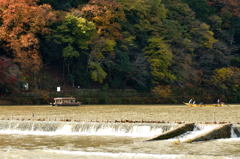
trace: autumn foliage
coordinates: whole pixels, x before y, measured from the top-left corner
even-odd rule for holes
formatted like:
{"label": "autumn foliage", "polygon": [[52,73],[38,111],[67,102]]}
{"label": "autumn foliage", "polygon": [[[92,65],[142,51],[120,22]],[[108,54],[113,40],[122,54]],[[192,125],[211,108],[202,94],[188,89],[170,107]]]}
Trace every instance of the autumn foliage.
{"label": "autumn foliage", "polygon": [[41,64],[41,58],[39,52],[39,41],[37,37],[38,34],[42,34],[46,33],[48,29],[46,27],[53,18],[53,14],[50,5],[45,4],[38,6],[35,0],[0,0],[0,14],[2,26],[1,24],[0,29],[0,39],[3,40],[8,51],[11,51],[14,57],[14,61],[20,64],[21,68],[27,73],[30,72],[39,71]]}
{"label": "autumn foliage", "polygon": [[209,4],[215,6],[213,5],[222,6],[221,9],[222,12],[230,12],[232,15],[240,17],[240,1],[238,0],[208,0]]}
{"label": "autumn foliage", "polygon": [[[2,87],[9,82],[14,83],[16,76],[12,76],[13,66],[17,66],[21,75],[21,81],[29,83],[29,90],[52,89],[61,84],[65,85],[78,86],[89,89],[134,89],[152,94],[158,104],[163,101],[183,101],[184,98],[193,97],[201,98],[202,101],[218,98],[219,94],[224,98],[234,101],[240,101],[239,73],[240,63],[240,0],[0,0],[0,58],[4,58],[0,63],[0,93]],[[53,71],[57,81],[52,80]]]}
{"label": "autumn foliage", "polygon": [[113,38],[119,38],[121,37],[121,33],[120,32],[121,26],[119,22],[120,19],[120,21],[124,19],[124,14],[121,8],[120,4],[113,0],[90,0],[88,4],[83,7],[80,12],[81,12],[81,15],[92,21],[94,21],[97,25],[97,33],[101,35],[102,36],[110,36]]}
{"label": "autumn foliage", "polygon": [[17,75],[16,71],[12,71],[15,69],[16,70],[17,68],[11,60],[11,59],[6,58],[2,57],[0,59],[0,84],[13,84],[17,82]]}

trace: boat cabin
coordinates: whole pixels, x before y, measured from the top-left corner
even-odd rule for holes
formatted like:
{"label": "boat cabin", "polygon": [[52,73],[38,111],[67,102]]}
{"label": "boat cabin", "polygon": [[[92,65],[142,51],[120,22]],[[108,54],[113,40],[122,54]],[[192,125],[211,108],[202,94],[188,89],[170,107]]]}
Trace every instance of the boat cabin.
{"label": "boat cabin", "polygon": [[54,103],[51,104],[54,106],[78,106],[82,103],[76,101],[76,98],[72,97],[57,97],[59,98],[54,98]]}

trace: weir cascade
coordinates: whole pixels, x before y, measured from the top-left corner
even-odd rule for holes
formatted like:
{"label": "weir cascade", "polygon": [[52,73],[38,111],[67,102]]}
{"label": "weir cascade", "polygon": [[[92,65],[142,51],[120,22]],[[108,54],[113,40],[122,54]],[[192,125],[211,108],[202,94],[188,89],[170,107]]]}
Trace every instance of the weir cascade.
{"label": "weir cascade", "polygon": [[[51,136],[56,135],[76,135],[99,136],[123,136],[127,137],[148,138],[152,138],[163,135],[169,132],[173,132],[179,128],[182,128],[184,125],[174,123],[170,124],[156,123],[125,123],[91,122],[75,122],[41,121],[29,121],[7,120],[0,120],[0,134],[9,134],[32,135],[47,135]],[[217,124],[194,124],[193,130],[188,130],[176,136],[172,136],[169,138],[165,138],[172,140],[176,139],[182,142],[190,141],[194,141],[193,139],[202,135],[207,134],[212,131],[222,126]],[[230,135],[229,137],[235,138],[240,137],[240,125],[231,125],[229,131]],[[227,138],[225,135],[221,138]],[[211,138],[214,139],[214,137]],[[190,124],[185,124],[186,125]]]}
{"label": "weir cascade", "polygon": [[176,124],[171,124],[139,123],[115,123],[93,122],[71,122],[49,121],[29,121],[7,120],[0,120],[0,134],[10,134],[33,135],[80,135],[103,136],[116,136],[139,137],[152,137],[174,128],[178,125]]}

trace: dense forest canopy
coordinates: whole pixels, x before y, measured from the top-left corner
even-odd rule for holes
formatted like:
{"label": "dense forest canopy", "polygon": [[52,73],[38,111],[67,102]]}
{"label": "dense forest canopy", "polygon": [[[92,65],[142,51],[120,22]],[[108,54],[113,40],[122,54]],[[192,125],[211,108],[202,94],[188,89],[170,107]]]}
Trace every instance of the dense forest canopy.
{"label": "dense forest canopy", "polygon": [[240,0],[234,0],[117,0],[0,0],[0,93],[4,94],[21,91],[23,83],[29,83],[31,90],[43,89],[50,90],[46,76],[46,72],[57,72],[61,84],[79,86],[86,88],[134,89],[154,93],[160,97],[169,98],[181,95],[210,98],[217,95],[232,102],[240,101]]}

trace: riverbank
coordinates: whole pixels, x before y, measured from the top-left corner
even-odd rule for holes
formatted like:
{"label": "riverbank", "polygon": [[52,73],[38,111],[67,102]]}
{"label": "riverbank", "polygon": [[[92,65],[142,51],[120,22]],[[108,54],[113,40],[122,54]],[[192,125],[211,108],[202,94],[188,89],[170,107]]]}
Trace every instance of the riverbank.
{"label": "riverbank", "polygon": [[171,123],[187,123],[191,122],[198,123],[231,123],[240,124],[240,105],[232,105],[224,107],[199,107],[195,108],[189,107],[182,105],[83,105],[79,107],[62,107],[40,106],[0,106],[0,120],[29,120],[52,121],[72,121],[105,122],[128,122]]}
{"label": "riverbank", "polygon": [[138,92],[137,90],[129,89],[118,89],[114,90],[114,89],[109,90],[95,89],[71,89],[67,90],[62,90],[61,92],[49,91],[40,90],[31,92],[20,92],[16,94],[12,94],[5,96],[0,97],[0,105],[6,104],[29,105],[39,105],[51,103],[54,97],[74,97],[79,101],[80,101],[85,104],[146,104],[155,103],[153,104],[162,103],[178,103],[178,101],[176,100],[171,100],[168,98],[162,98],[153,94],[154,93],[148,92]]}
{"label": "riverbank", "polygon": [[[84,104],[88,104],[92,105],[97,104],[127,104],[131,105],[142,104],[182,104],[183,102],[187,102],[191,99],[196,99],[198,102],[203,101],[206,103],[213,103],[218,101],[216,100],[220,97],[216,95],[199,97],[197,96],[190,96],[184,93],[180,95],[172,94],[168,96],[162,96],[153,92],[145,91],[139,91],[132,89],[106,89],[108,90],[102,89],[68,89],[64,88],[61,92],[42,90],[37,90],[30,92],[20,92],[7,95],[3,96],[0,96],[0,106],[2,101],[9,102],[7,103],[18,105],[41,105],[48,104],[53,101],[53,98],[60,97],[75,97],[79,101],[80,101]],[[223,99],[221,97],[221,101],[229,101],[231,100]]]}

